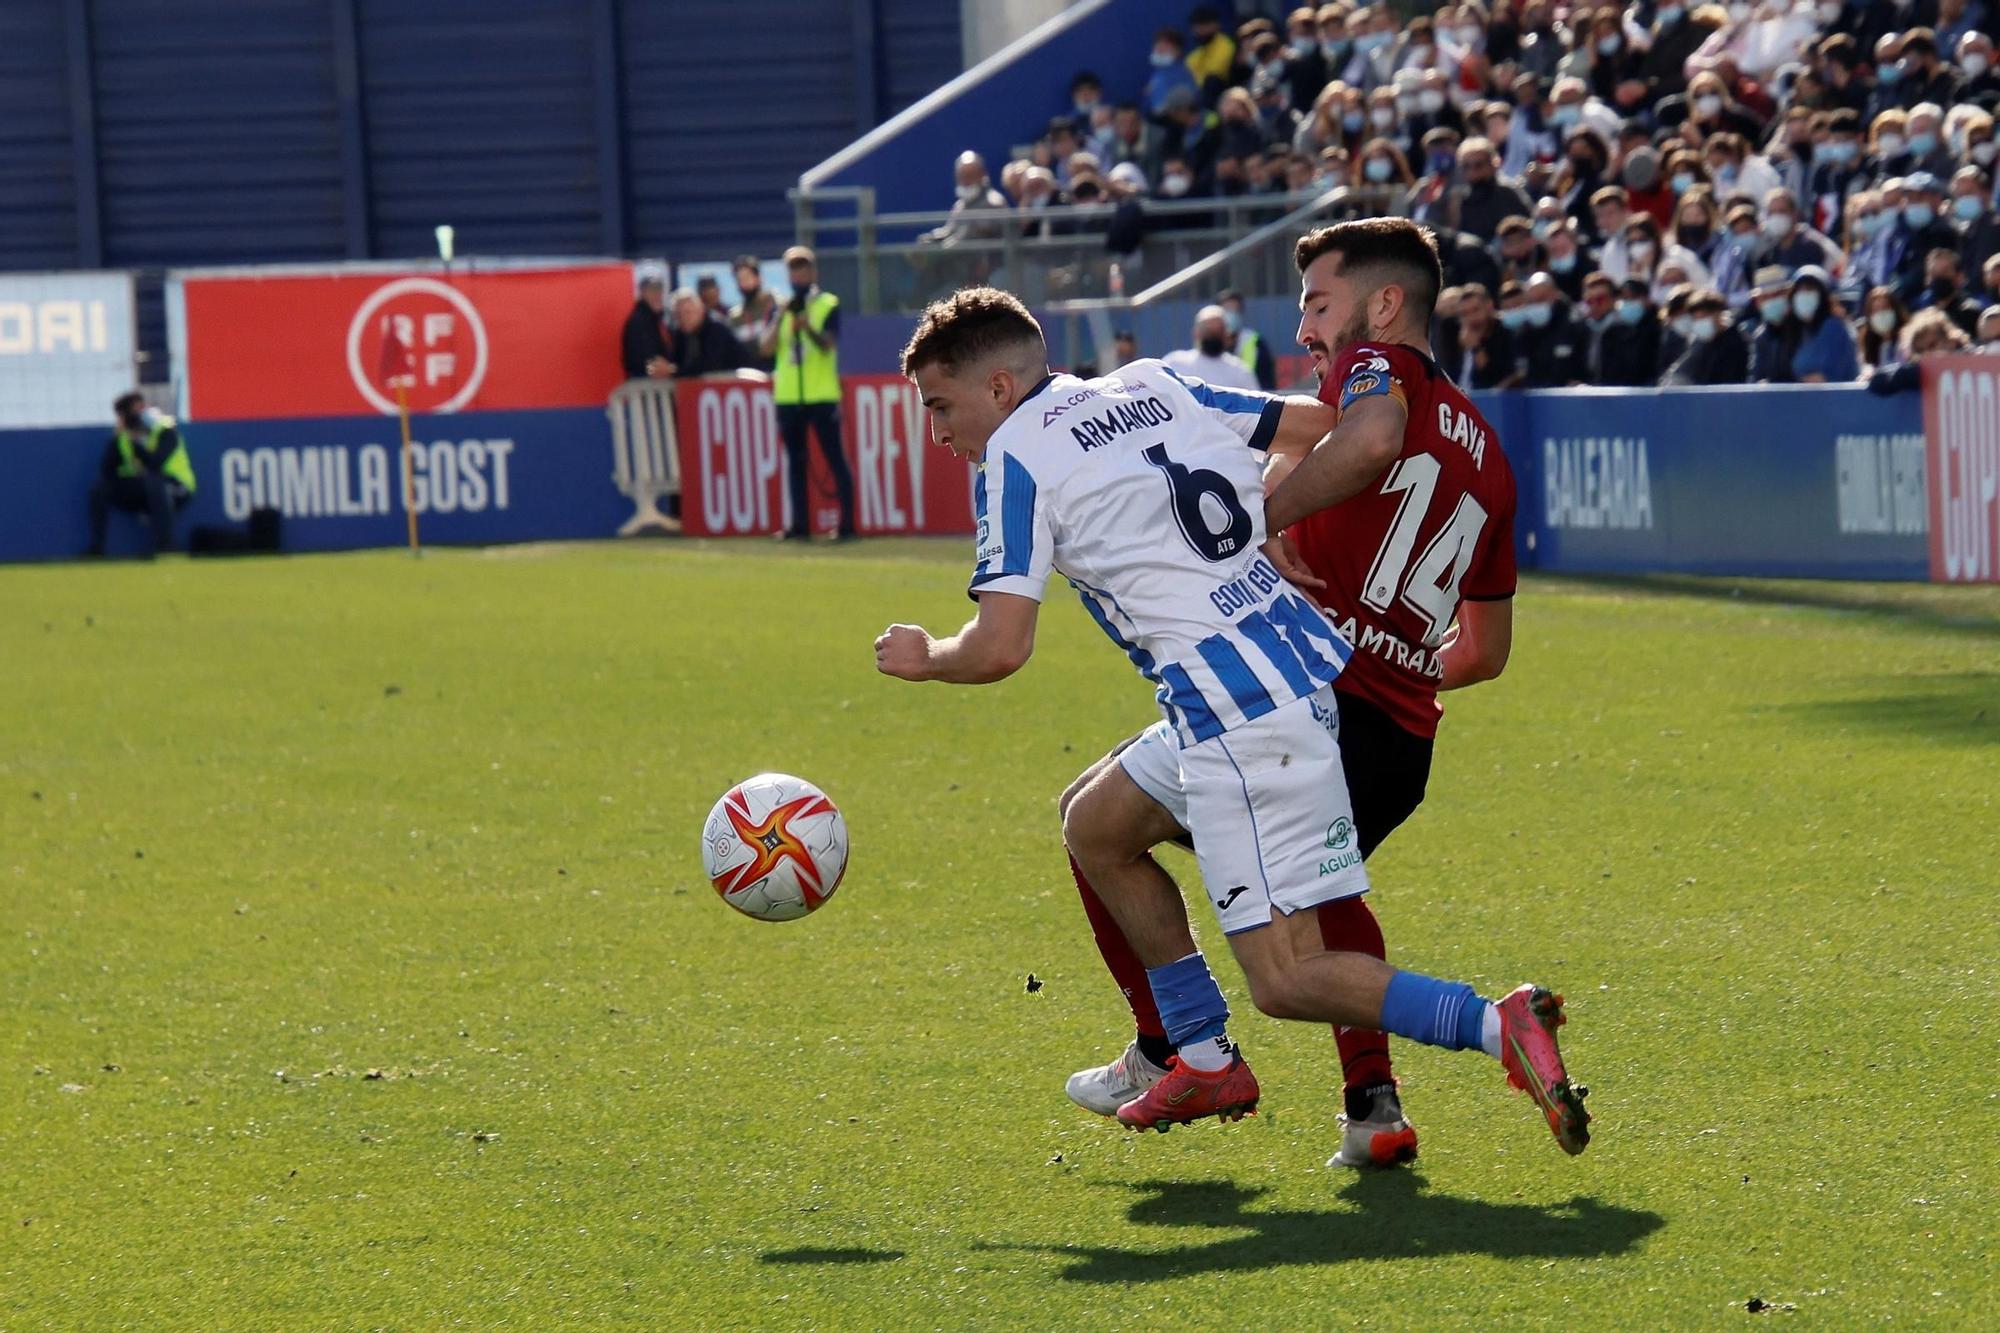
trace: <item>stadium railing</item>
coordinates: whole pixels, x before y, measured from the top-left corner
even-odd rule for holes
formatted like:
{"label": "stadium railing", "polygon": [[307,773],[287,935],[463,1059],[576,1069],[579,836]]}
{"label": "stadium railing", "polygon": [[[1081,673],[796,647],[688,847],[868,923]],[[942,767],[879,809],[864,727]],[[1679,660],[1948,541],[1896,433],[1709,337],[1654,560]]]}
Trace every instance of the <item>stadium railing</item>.
{"label": "stadium railing", "polygon": [[[1151,291],[1171,288],[1177,276],[1228,253],[1232,284],[1254,294],[1281,295],[1296,281],[1287,257],[1272,263],[1265,253],[1288,229],[1293,237],[1321,221],[1394,207],[1390,191],[1341,190],[1144,202],[1146,231],[1136,251],[1120,254],[1107,249],[1105,230],[1118,210],[1114,205],[1063,206],[1036,213],[1005,209],[877,214],[873,189],[857,186],[790,191],[799,242],[816,249],[822,286],[853,294],[860,313],[911,312],[961,286],[982,282],[1006,288],[1034,306],[1095,299],[1117,301],[1137,285]],[[920,236],[951,224],[996,235],[926,242]]]}

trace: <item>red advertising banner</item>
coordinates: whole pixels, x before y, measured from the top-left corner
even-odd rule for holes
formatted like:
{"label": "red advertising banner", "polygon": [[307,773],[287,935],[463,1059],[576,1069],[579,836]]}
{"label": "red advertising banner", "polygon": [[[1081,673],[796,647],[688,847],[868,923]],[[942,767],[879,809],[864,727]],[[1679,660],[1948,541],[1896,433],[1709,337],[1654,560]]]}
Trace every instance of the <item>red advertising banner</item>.
{"label": "red advertising banner", "polygon": [[[720,536],[764,534],[779,531],[789,523],[784,453],[768,384],[729,380],[679,382],[675,390],[683,530],[689,535]],[[864,534],[971,535],[971,469],[929,442],[928,419],[914,386],[898,375],[882,374],[845,377],[841,421],[844,451],[854,478],[858,530]],[[836,491],[816,445],[809,446],[809,530],[833,532],[839,517]]]}
{"label": "red advertising banner", "polygon": [[624,261],[556,268],[440,273],[189,274],[178,279],[185,315],[185,345],[176,349],[186,376],[188,416],[198,420],[290,418],[396,412],[399,389],[414,413],[599,406],[621,379],[619,329],[634,300],[632,266]]}
{"label": "red advertising banner", "polygon": [[1930,539],[1930,577],[1935,582],[2000,582],[2000,358],[1978,355],[1925,358],[1921,363]]}

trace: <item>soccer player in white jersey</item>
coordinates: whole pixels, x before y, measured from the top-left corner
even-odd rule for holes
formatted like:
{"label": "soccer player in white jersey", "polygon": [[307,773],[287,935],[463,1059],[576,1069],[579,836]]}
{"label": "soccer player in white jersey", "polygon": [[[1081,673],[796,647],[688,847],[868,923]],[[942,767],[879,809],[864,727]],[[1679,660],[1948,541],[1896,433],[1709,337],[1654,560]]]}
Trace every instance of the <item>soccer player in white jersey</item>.
{"label": "soccer player in white jersey", "polygon": [[[1281,436],[1314,438],[1326,423],[1313,402],[1216,389],[1145,360],[1091,382],[1049,373],[1041,328],[1011,294],[973,287],[929,307],[903,353],[903,371],[917,383],[939,443],[979,463],[974,620],[942,640],[913,625],[891,625],[875,642],[878,670],[898,678],[972,684],[1001,680],[1026,664],[1048,575],[1064,573],[1098,623],[1149,681],[1176,742],[1180,784],[1200,870],[1259,1009],[1276,1017],[1374,1027],[1432,1046],[1486,1051],[1535,1094],[1565,1150],[1580,1153],[1588,1139],[1581,1092],[1569,1082],[1555,1038],[1560,1002],[1529,985],[1494,1004],[1468,986],[1395,969],[1367,955],[1325,952],[1312,908],[1366,883],[1360,856],[1326,858],[1328,830],[1351,820],[1330,687],[1352,650],[1324,615],[1280,575],[1281,554],[1266,542],[1260,453]],[[1212,1115],[1233,1120],[1257,1107],[1259,1084],[1227,1032],[1228,1006],[1189,934],[1177,888],[1145,848],[1179,831],[1171,815],[1117,764],[1106,766],[1067,807],[1064,838],[1141,959],[1177,1054],[1169,1074],[1116,1113],[1131,1128],[1159,1128]]]}

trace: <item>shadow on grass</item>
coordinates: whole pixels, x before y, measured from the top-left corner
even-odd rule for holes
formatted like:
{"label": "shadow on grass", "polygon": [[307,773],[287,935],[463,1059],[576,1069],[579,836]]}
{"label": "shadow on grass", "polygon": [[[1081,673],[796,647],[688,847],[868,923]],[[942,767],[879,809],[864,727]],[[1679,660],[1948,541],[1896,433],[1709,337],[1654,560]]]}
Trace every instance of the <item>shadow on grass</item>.
{"label": "shadow on grass", "polygon": [[1875,697],[1782,704],[1779,711],[1812,720],[1873,729],[1903,737],[1919,736],[1951,745],[1978,746],[2000,744],[2000,672],[1977,671],[1896,677],[1885,681],[1885,692]]}
{"label": "shadow on grass", "polygon": [[1191,1275],[1255,1271],[1290,1265],[1322,1265],[1352,1261],[1481,1254],[1502,1258],[1599,1258],[1626,1253],[1666,1222],[1660,1214],[1605,1204],[1584,1195],[1554,1206],[1496,1203],[1427,1193],[1423,1177],[1403,1170],[1355,1176],[1339,1193],[1350,1209],[1249,1209],[1266,1189],[1225,1182],[1150,1181],[1124,1187],[1141,1193],[1127,1215],[1140,1226],[1235,1228],[1249,1233],[1161,1250],[1130,1250],[1085,1246],[983,1246],[979,1248],[1034,1249],[1072,1260],[1060,1275],[1065,1281],[1105,1285],[1155,1281]]}
{"label": "shadow on grass", "polygon": [[835,1265],[881,1263],[892,1262],[904,1258],[904,1252],[895,1250],[881,1250],[853,1247],[849,1248],[804,1248],[782,1251],[767,1251],[761,1255],[761,1262],[768,1264],[831,1264]]}
{"label": "shadow on grass", "polygon": [[2000,639],[2000,614],[1988,590],[1910,583],[1905,590],[1886,590],[1882,585],[1839,582],[1761,581],[1712,576],[1567,574],[1557,576],[1563,581],[1594,588],[1693,597],[1748,604],[1837,611],[1869,616],[1891,625]]}

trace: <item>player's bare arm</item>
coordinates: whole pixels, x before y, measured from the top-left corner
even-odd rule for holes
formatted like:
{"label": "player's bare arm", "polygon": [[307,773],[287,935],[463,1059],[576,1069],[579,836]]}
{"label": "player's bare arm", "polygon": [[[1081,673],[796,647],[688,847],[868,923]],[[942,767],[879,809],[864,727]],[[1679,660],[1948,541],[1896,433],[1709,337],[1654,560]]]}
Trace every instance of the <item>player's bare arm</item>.
{"label": "player's bare arm", "polygon": [[1376,479],[1402,451],[1407,412],[1402,402],[1390,395],[1357,400],[1349,406],[1334,429],[1305,455],[1271,494],[1266,506],[1266,529],[1278,533],[1311,514],[1352,497]]}
{"label": "player's bare arm", "polygon": [[1334,429],[1339,418],[1335,408],[1315,398],[1295,395],[1285,397],[1278,424],[1267,449],[1270,458],[1302,459]]}
{"label": "player's bare arm", "polygon": [[884,674],[911,681],[934,680],[959,684],[995,683],[1017,672],[1032,656],[1039,604],[1033,598],[998,592],[980,594],[977,615],[955,635],[937,640],[919,626],[892,624],[875,642],[876,666]]}
{"label": "player's bare arm", "polygon": [[1459,604],[1454,633],[1437,655],[1442,674],[1438,689],[1453,690],[1496,678],[1502,674],[1511,651],[1512,625],[1512,598],[1489,600],[1466,600]]}

